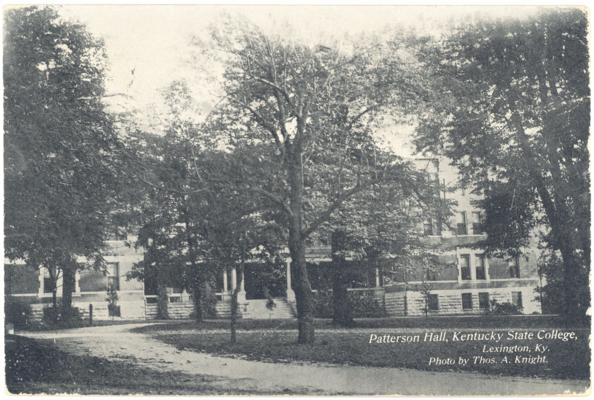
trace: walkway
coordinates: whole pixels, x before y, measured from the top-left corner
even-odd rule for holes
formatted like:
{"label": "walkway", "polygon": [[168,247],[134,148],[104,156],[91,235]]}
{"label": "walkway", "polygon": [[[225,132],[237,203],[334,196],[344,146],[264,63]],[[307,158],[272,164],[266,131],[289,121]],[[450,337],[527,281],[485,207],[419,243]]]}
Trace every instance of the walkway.
{"label": "walkway", "polygon": [[554,394],[584,392],[587,382],[572,380],[551,380],[517,377],[490,377],[482,374],[450,372],[433,372],[408,369],[353,366],[323,365],[308,363],[271,363],[215,356],[177,349],[173,346],[159,341],[145,334],[131,333],[130,329],[145,325],[144,323],[43,332],[21,332],[17,334],[35,339],[53,339],[57,346],[63,350],[74,354],[89,355],[114,360],[132,362],[142,367],[181,372],[188,374],[209,375],[217,378],[208,384],[221,388],[221,393],[232,393],[238,389],[248,389],[266,393],[294,392],[313,394],[381,394],[417,395],[515,395]]}

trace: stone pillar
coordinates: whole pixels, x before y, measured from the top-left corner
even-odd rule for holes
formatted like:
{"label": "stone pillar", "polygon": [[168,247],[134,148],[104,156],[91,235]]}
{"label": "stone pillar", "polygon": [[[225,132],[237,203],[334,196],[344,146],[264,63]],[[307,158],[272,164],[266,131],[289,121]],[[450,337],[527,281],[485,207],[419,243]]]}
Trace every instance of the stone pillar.
{"label": "stone pillar", "polygon": [[228,292],[228,279],[226,267],[223,271],[223,285],[222,292],[224,293]]}
{"label": "stone pillar", "polygon": [[292,290],[291,277],[291,265],[292,259],[287,257],[286,262],[286,282],[287,286],[286,291],[287,297],[287,301],[292,302],[296,301],[295,300],[295,293],[293,289]]}

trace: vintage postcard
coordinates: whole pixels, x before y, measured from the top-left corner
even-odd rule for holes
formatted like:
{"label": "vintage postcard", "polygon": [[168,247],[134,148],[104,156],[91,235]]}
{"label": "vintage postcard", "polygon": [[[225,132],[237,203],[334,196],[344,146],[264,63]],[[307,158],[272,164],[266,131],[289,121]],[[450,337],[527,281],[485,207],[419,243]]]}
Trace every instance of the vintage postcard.
{"label": "vintage postcard", "polygon": [[3,8],[4,292],[5,394],[152,395],[365,395],[464,396],[585,395],[590,393],[590,186],[588,141],[590,129],[590,14],[586,6],[488,6],[190,5],[16,5]]}

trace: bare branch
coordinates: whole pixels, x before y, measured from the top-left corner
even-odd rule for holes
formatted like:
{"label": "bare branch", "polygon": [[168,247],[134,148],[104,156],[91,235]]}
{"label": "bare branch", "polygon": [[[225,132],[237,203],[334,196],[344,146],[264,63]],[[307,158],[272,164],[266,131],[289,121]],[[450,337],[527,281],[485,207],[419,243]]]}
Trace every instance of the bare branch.
{"label": "bare branch", "polygon": [[270,132],[276,144],[280,151],[284,154],[284,148],[281,141],[277,131],[276,127],[268,122],[262,115],[247,104],[243,102],[238,100],[233,100],[247,110],[254,116],[259,124],[265,129]]}
{"label": "bare branch", "polygon": [[253,77],[252,79],[269,86],[282,95],[290,106],[294,106],[287,91],[276,84],[270,81],[260,77]]}
{"label": "bare branch", "polygon": [[349,122],[348,127],[347,129],[351,129],[355,123],[359,121],[363,116],[376,109],[380,107],[380,104],[375,104],[372,106],[368,107],[358,114]]}

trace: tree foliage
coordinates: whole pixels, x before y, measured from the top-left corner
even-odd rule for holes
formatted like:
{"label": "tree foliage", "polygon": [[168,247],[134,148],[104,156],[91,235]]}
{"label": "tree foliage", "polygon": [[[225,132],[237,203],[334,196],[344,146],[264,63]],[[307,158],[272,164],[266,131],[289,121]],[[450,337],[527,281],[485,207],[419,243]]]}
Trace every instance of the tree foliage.
{"label": "tree foliage", "polygon": [[488,249],[514,253],[525,244],[533,227],[542,223],[550,229],[550,244],[560,252],[563,260],[566,294],[564,310],[567,315],[583,314],[589,305],[587,288],[590,259],[590,203],[587,142],[589,130],[590,93],[588,72],[587,19],[585,13],[575,8],[543,12],[532,18],[480,23],[461,27],[442,41],[428,44],[421,53],[430,74],[429,79],[434,83],[432,100],[421,116],[416,143],[420,149],[446,155],[459,167],[467,183],[474,182],[476,190],[484,194],[487,217]]}
{"label": "tree foliage", "polygon": [[[352,52],[321,45],[311,46],[288,42],[265,34],[249,25],[239,29],[218,35],[219,47],[224,53],[224,98],[219,107],[219,123],[232,146],[267,144],[271,174],[277,177],[274,193],[255,183],[247,189],[273,202],[282,213],[288,233],[288,245],[294,269],[300,343],[311,343],[314,339],[312,294],[305,259],[305,246],[307,238],[329,219],[345,200],[363,189],[376,179],[376,174],[363,162],[351,162],[373,143],[372,128],[379,118],[388,108],[395,115],[407,106],[416,95],[416,83],[410,70],[396,52],[381,52],[386,48],[377,42],[363,41],[353,45]],[[325,171],[335,178],[332,182],[322,182],[317,171],[319,166],[316,157],[325,153]],[[334,190],[319,190],[320,185],[334,185]]]}
{"label": "tree foliage", "polygon": [[114,155],[119,143],[112,127],[112,121],[103,104],[105,55],[102,42],[92,37],[83,26],[62,20],[53,8],[26,7],[7,11],[5,15],[4,69],[5,185],[5,239],[6,255],[12,259],[22,259],[33,268],[44,267],[49,270],[52,279],[55,305],[55,284],[59,269],[64,273],[64,298],[65,312],[70,308],[70,294],[74,288],[74,271],[80,267],[81,257],[86,259],[85,265],[101,266],[102,260],[101,254],[109,208],[109,199],[116,187],[118,162]]}

